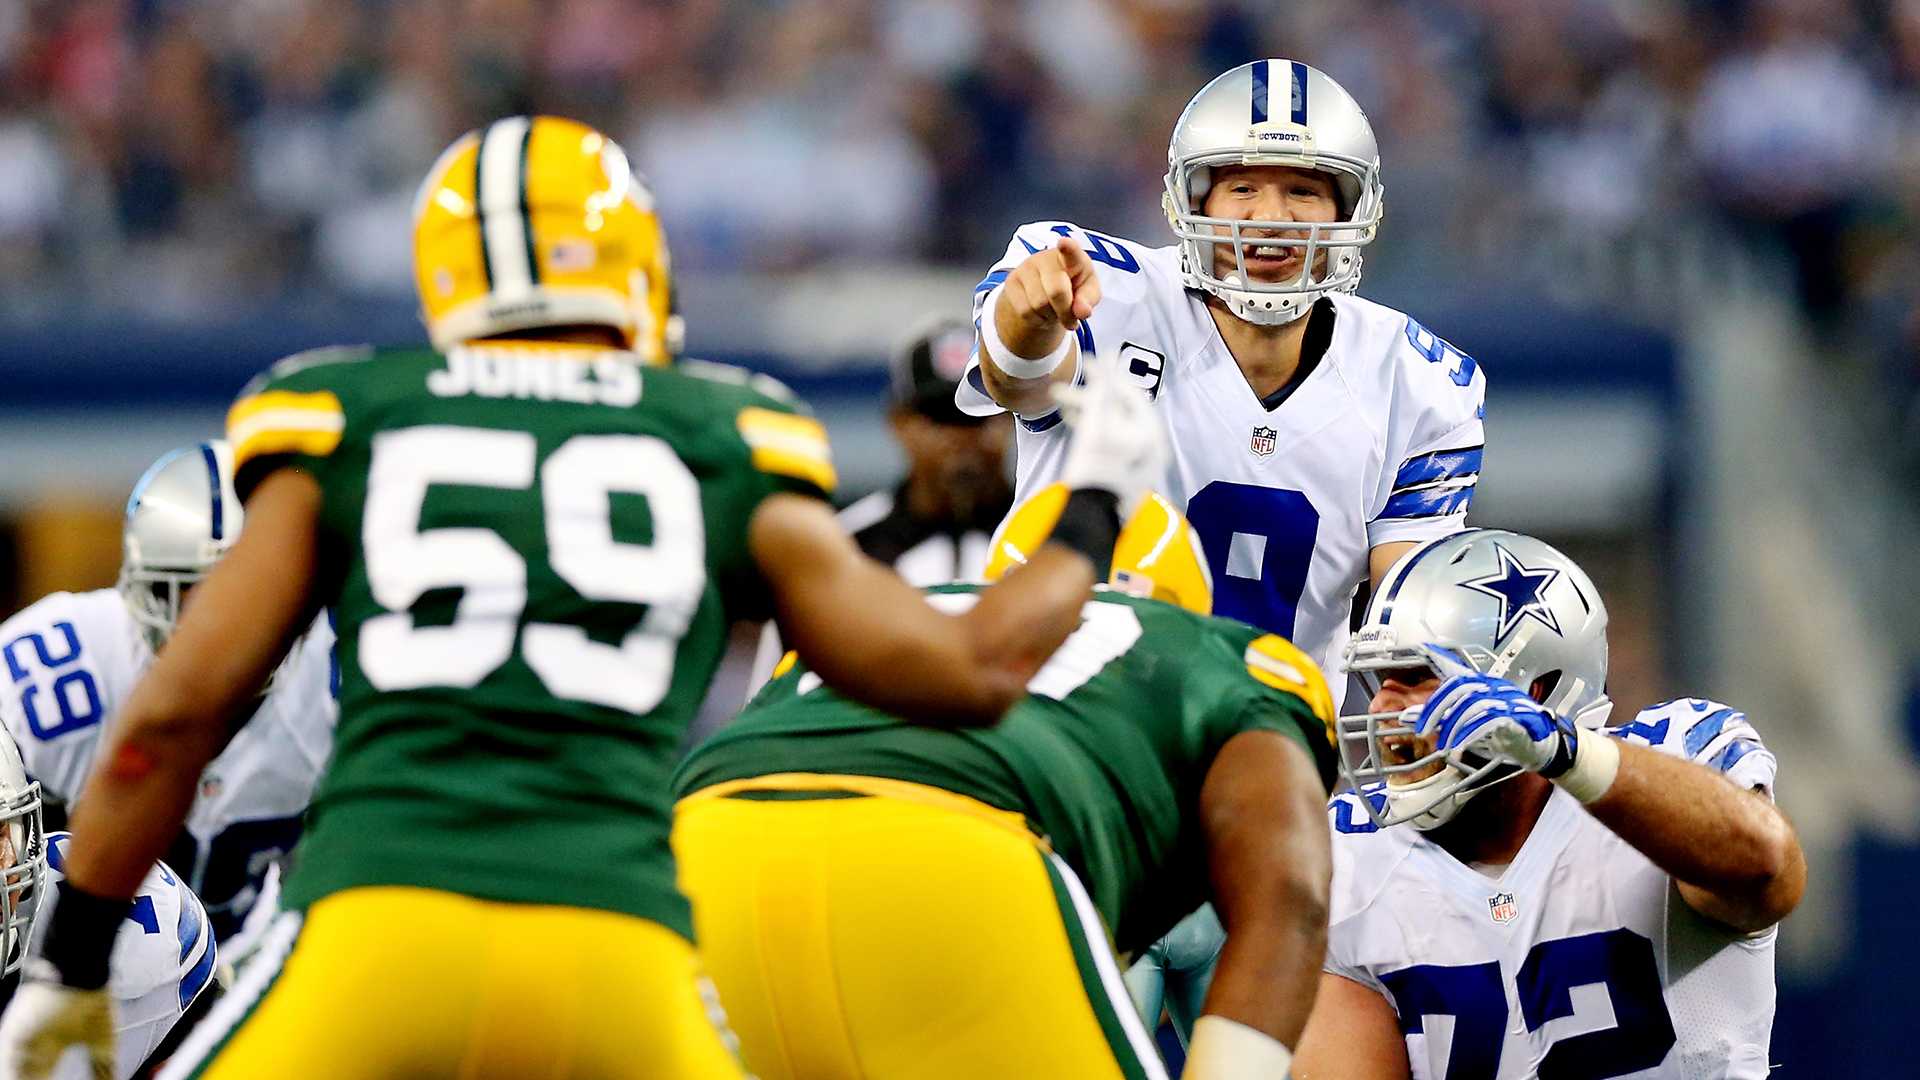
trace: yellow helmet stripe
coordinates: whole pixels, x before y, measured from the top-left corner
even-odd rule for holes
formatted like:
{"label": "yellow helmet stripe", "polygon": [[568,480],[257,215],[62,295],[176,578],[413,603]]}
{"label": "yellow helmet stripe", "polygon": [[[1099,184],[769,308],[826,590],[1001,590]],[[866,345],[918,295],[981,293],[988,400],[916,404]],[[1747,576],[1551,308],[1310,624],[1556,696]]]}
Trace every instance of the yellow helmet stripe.
{"label": "yellow helmet stripe", "polygon": [[496,121],[486,129],[476,160],[476,201],[481,223],[483,263],[490,291],[511,296],[526,291],[539,280],[527,208],[526,183],[527,152],[532,125],[528,117],[520,116]]}

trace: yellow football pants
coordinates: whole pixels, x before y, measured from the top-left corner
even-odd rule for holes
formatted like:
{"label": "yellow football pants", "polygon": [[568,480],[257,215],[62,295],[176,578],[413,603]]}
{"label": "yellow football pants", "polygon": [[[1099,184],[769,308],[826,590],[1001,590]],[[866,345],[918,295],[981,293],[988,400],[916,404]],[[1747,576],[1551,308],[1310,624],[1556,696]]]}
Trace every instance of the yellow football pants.
{"label": "yellow football pants", "polygon": [[415,888],[383,887],[346,890],[276,920],[234,986],[168,1063],[163,1078],[207,1077],[211,1080],[498,1078],[504,1080],[738,1078],[743,1076],[716,1023],[717,1009],[691,946],[680,935],[641,918],[590,909],[490,902],[453,893]]}
{"label": "yellow football pants", "polygon": [[693,902],[701,956],[719,989],[748,1068],[764,1080],[978,1080],[986,1078],[1074,1078],[1078,1080],[1165,1078],[1164,1068],[1130,1003],[1099,917],[1073,872],[1027,830],[1021,817],[939,789],[871,778],[790,774],[711,786],[679,802],[673,836],[682,887]]}

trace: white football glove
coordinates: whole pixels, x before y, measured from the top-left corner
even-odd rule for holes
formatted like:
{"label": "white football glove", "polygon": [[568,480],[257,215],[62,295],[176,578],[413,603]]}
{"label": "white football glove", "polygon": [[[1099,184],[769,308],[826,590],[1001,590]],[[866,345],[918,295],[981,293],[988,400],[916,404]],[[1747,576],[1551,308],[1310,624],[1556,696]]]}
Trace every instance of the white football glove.
{"label": "white football glove", "polygon": [[83,1047],[94,1080],[113,1080],[115,1061],[115,1030],[112,1001],[106,989],[84,990],[61,985],[57,971],[43,959],[30,959],[23,977],[0,1022],[0,1080],[50,1080],[69,1047]]}
{"label": "white football glove", "polygon": [[1089,488],[1109,491],[1119,498],[1123,521],[1146,491],[1162,484],[1170,459],[1165,432],[1146,393],[1091,356],[1081,357],[1085,386],[1057,386],[1052,390],[1073,433],[1059,480],[1070,489]]}

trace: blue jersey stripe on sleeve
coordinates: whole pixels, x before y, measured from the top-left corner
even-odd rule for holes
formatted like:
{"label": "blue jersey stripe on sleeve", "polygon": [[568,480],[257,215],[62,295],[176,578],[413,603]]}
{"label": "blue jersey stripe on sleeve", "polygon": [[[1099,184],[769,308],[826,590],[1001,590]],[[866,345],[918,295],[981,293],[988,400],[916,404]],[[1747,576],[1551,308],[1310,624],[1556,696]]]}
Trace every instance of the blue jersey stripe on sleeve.
{"label": "blue jersey stripe on sleeve", "polygon": [[1684,739],[1684,751],[1689,758],[1696,756],[1721,733],[1727,721],[1741,716],[1732,708],[1722,708],[1712,713],[1688,730]]}
{"label": "blue jersey stripe on sleeve", "polygon": [[1450,450],[1439,451],[1408,459],[1397,472],[1394,484],[1396,490],[1423,484],[1475,475],[1480,472],[1483,455],[1483,445]]}
{"label": "blue jersey stripe on sleeve", "polygon": [[975,294],[984,293],[990,291],[1006,280],[1010,274],[1010,270],[998,270],[990,273],[983,278],[981,282],[977,284],[974,290]]}
{"label": "blue jersey stripe on sleeve", "polygon": [[194,903],[190,895],[182,892],[180,899],[180,909],[177,924],[177,934],[180,942],[179,961],[185,963],[198,943],[204,928],[205,919],[199,908],[199,904]]}
{"label": "blue jersey stripe on sleeve", "polygon": [[189,1007],[210,982],[217,963],[217,943],[210,935],[206,942],[206,947],[200,959],[179,982],[179,1004],[183,1010]]}
{"label": "blue jersey stripe on sleeve", "polygon": [[1375,520],[1435,517],[1465,511],[1470,504],[1474,488],[1470,485],[1465,487],[1424,489],[1398,493],[1391,496]]}
{"label": "blue jersey stripe on sleeve", "polygon": [[1724,773],[1731,770],[1735,764],[1751,752],[1761,748],[1761,744],[1753,739],[1739,738],[1734,740],[1719,753],[1710,764],[1712,768]]}

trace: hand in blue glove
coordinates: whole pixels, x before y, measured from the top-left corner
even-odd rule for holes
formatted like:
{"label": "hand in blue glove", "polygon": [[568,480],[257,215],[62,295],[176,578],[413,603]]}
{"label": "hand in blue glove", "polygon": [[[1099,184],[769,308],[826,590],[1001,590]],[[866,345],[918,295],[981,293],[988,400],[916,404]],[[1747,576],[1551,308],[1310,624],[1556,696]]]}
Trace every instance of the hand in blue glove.
{"label": "hand in blue glove", "polygon": [[1445,679],[1420,710],[1415,727],[1418,734],[1431,737],[1450,759],[1468,751],[1492,760],[1512,764],[1550,779],[1563,773],[1573,764],[1578,738],[1577,729],[1542,706],[1511,681],[1476,672],[1450,652],[1431,645],[1422,650]]}

